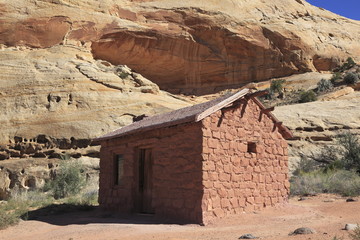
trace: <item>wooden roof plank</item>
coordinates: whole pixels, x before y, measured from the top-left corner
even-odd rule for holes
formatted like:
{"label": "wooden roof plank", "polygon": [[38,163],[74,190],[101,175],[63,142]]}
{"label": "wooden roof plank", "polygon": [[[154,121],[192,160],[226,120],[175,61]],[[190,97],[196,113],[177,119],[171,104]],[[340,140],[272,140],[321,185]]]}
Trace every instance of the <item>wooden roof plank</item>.
{"label": "wooden roof plank", "polygon": [[211,107],[207,109],[199,114],[196,115],[195,120],[197,122],[201,121],[201,120],[215,112],[221,109],[231,103],[232,103],[242,97],[249,93],[249,89],[244,89],[226,99]]}

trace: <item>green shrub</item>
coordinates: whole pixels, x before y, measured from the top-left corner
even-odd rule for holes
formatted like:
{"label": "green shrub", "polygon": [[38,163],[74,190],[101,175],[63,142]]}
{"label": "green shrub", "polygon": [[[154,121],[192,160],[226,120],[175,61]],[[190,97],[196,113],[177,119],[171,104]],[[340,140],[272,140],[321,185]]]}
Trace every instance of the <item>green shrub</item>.
{"label": "green shrub", "polygon": [[280,80],[275,80],[271,81],[270,90],[270,92],[275,93],[281,93],[283,92],[284,84],[287,81],[283,79],[278,79]]}
{"label": "green shrub", "polygon": [[[14,212],[9,211],[0,211],[0,230],[3,229],[7,228],[6,227],[14,225],[18,223],[20,219],[19,215]],[[0,209],[1,210],[1,207]]]}
{"label": "green shrub", "polygon": [[351,68],[356,65],[355,61],[350,57],[348,57],[345,63],[344,63],[339,67],[335,69],[335,71],[339,71],[342,72]]}
{"label": "green shrub", "polygon": [[302,103],[310,102],[315,101],[317,100],[316,95],[314,91],[312,90],[307,90],[309,91],[304,91],[300,93],[300,98],[299,102]]}
{"label": "green shrub", "polygon": [[341,79],[341,73],[340,72],[337,72],[333,73],[333,74],[330,80],[333,85],[340,79]]}
{"label": "green shrub", "polygon": [[354,84],[358,82],[359,80],[359,76],[357,74],[350,72],[346,74],[344,78],[344,82],[347,84]]}
{"label": "green shrub", "polygon": [[127,78],[129,75],[129,73],[123,72],[122,71],[119,75],[120,78],[123,79]]}
{"label": "green shrub", "polygon": [[322,79],[317,83],[317,92],[325,92],[333,88],[333,85],[331,81],[330,80]]}
{"label": "green shrub", "polygon": [[356,65],[355,61],[350,57],[348,57],[346,61],[343,65],[346,70],[351,68],[352,67]]}
{"label": "green shrub", "polygon": [[80,190],[84,187],[85,183],[85,177],[82,172],[83,172],[82,165],[78,161],[72,160],[65,160],[67,161],[62,161],[57,172],[56,171],[56,176],[54,180],[52,180],[48,183],[46,188],[52,192],[55,199],[63,198],[80,192]]}
{"label": "green shrub", "polygon": [[312,159],[302,158],[297,168],[293,173],[293,177],[291,179],[291,193],[294,194],[306,195],[320,193],[335,193],[347,196],[351,196],[360,195],[360,139],[355,135],[350,133],[346,133],[337,136],[337,145],[333,146],[326,146],[320,153],[320,154]]}
{"label": "green shrub", "polygon": [[340,159],[343,163],[345,169],[350,170],[354,169],[355,170],[359,173],[360,173],[360,143],[359,138],[355,135],[350,133],[347,133],[337,136],[340,147],[341,145],[340,151],[341,155],[341,159]]}

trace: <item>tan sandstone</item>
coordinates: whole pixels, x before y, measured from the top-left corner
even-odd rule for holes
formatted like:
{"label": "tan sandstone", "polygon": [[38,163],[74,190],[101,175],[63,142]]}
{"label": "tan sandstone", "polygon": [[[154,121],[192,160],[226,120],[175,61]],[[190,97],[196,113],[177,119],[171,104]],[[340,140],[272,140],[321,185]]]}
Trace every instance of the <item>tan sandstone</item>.
{"label": "tan sandstone", "polygon": [[31,139],[42,133],[57,138],[93,138],[132,122],[134,116],[145,114],[150,115],[190,105],[188,102],[164,92],[160,91],[158,87],[138,74],[133,72],[124,66],[114,66],[107,62],[94,60],[90,52],[80,48],[68,46],[56,46],[46,49],[31,49],[5,48],[0,51],[0,73],[0,108],[2,112],[0,116],[1,129],[0,134],[0,143],[6,144],[14,140],[14,136],[19,136],[24,138]]}
{"label": "tan sandstone", "polygon": [[72,44],[80,47],[91,45],[95,58],[105,59],[114,64],[125,64],[156,83],[162,88],[174,92],[184,91],[197,93],[213,91],[217,89],[277,77],[317,70],[321,71],[331,69],[349,56],[359,60],[360,52],[359,36],[360,32],[359,22],[345,18],[313,6],[302,0],[276,0],[272,1],[254,0],[235,1],[231,0],[217,1],[213,0],[185,1],[163,0],[154,1],[106,0],[100,2],[92,0],[44,0],[30,1],[16,0],[8,2],[1,0],[0,7],[3,13],[0,23],[0,42],[9,46],[28,46],[38,48],[49,47],[60,44]]}

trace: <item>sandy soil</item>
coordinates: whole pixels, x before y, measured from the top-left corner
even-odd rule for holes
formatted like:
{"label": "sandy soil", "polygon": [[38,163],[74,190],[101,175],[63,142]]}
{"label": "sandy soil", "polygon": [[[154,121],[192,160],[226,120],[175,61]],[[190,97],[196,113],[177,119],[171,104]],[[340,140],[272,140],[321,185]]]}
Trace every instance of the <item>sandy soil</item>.
{"label": "sandy soil", "polygon": [[[242,234],[250,233],[262,239],[291,239],[295,240],[304,239],[310,240],[315,239],[332,239],[336,236],[344,240],[349,239],[347,230],[343,230],[346,223],[360,223],[360,201],[354,202],[346,202],[346,198],[330,195],[321,195],[314,197],[310,197],[302,201],[297,198],[290,199],[288,204],[264,210],[260,212],[246,213],[224,219],[207,226],[168,224],[157,223],[148,216],[140,216],[128,218],[110,217],[98,210],[87,212],[79,212],[48,217],[43,217],[37,220],[22,221],[19,225],[0,231],[0,240],[30,239],[43,240],[57,239],[76,240],[84,239],[91,240],[105,239],[110,240],[132,240],[153,239],[160,240],[164,239],[175,240],[223,240],[238,239]],[[317,231],[317,234],[289,236],[289,233],[300,227],[310,227]]]}

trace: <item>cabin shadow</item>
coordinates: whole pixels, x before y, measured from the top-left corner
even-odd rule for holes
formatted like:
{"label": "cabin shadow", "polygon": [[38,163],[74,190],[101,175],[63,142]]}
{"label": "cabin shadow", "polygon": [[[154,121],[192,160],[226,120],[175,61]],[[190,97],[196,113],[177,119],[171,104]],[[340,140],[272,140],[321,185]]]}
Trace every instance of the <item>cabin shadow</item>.
{"label": "cabin shadow", "polygon": [[188,223],[166,219],[160,219],[151,214],[141,214],[137,213],[131,214],[125,214],[115,213],[112,211],[107,211],[102,209],[98,206],[67,204],[53,204],[45,207],[30,211],[22,215],[20,219],[27,220],[34,220],[48,223],[54,225],[63,226],[77,224],[75,225],[98,224],[171,224],[184,225]]}

